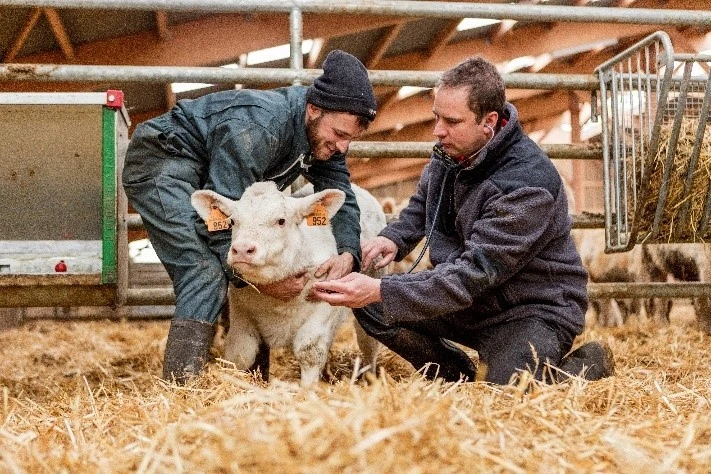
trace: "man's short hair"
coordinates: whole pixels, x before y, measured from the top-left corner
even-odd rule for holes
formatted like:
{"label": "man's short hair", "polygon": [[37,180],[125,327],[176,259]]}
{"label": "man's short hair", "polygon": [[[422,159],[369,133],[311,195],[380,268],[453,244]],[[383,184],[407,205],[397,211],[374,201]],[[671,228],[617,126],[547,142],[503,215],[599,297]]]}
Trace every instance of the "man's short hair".
{"label": "man's short hair", "polygon": [[471,57],[453,68],[444,72],[437,83],[437,87],[453,88],[462,87],[469,87],[469,93],[468,107],[476,116],[477,120],[481,120],[488,112],[495,111],[502,118],[506,100],[505,95],[505,87],[501,76],[493,64],[479,57]]}

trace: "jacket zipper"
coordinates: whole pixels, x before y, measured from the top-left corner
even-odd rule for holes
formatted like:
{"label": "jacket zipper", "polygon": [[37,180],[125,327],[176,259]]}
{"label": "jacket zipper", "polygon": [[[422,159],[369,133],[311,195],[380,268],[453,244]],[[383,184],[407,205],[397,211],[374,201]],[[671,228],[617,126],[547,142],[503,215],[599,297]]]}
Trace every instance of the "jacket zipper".
{"label": "jacket zipper", "polygon": [[[266,177],[266,180],[277,182],[277,180],[284,177],[291,172],[294,167],[298,164],[302,168],[304,172],[308,172],[308,170],[312,165],[313,159],[311,158],[311,154],[307,155],[302,153],[286,170],[279,174],[271,177]],[[285,184],[279,184],[278,186],[280,191],[284,190],[287,185]]]}

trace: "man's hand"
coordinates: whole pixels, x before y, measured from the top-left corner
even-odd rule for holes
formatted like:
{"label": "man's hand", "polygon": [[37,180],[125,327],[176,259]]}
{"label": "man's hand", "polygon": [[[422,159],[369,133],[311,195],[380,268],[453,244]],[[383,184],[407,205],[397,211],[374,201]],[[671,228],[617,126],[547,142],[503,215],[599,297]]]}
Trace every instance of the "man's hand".
{"label": "man's hand", "polygon": [[287,301],[299,295],[303,289],[308,279],[306,272],[304,272],[291,276],[279,281],[267,284],[261,284],[255,285],[260,292],[264,294],[283,301]]}
{"label": "man's hand", "polygon": [[375,261],[378,257],[382,257],[375,265],[375,269],[380,269],[386,266],[393,261],[397,254],[398,249],[395,243],[386,237],[379,236],[362,244],[362,269],[364,270],[368,269],[371,263]]}
{"label": "man's hand", "polygon": [[360,273],[351,273],[341,279],[315,282],[313,288],[313,293],[316,298],[332,305],[359,308],[374,302],[381,301],[380,286],[381,280],[373,278]]}
{"label": "man's hand", "polygon": [[353,267],[354,259],[353,255],[345,251],[344,253],[331,257],[318,267],[314,275],[316,278],[320,278],[324,275],[326,275],[325,279],[328,280],[338,279],[347,275],[353,271]]}

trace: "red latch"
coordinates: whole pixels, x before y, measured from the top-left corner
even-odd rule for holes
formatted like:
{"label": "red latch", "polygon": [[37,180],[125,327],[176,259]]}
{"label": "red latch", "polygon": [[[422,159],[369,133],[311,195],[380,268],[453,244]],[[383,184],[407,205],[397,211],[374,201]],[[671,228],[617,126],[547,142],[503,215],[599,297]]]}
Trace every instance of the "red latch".
{"label": "red latch", "polygon": [[107,90],[106,100],[106,105],[107,107],[120,109],[123,105],[124,93],[120,90]]}

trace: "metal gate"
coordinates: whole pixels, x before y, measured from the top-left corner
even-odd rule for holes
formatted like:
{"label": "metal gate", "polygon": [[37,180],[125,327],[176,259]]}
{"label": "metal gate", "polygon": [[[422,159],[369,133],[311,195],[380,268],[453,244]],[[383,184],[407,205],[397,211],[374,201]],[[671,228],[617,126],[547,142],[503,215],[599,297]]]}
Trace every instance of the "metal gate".
{"label": "metal gate", "polygon": [[709,69],[711,56],[675,54],[669,36],[663,32],[656,32],[598,67],[596,71],[600,80],[604,170],[606,247],[611,251],[629,250],[637,243],[704,242],[710,238],[709,217],[711,206],[710,170],[711,166],[711,139],[708,116],[711,93]]}

